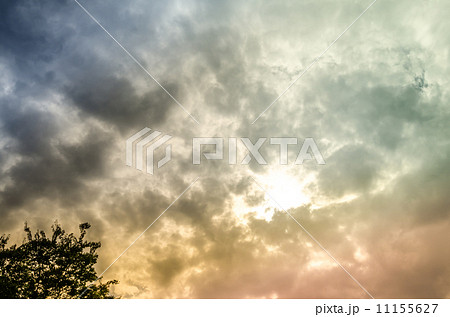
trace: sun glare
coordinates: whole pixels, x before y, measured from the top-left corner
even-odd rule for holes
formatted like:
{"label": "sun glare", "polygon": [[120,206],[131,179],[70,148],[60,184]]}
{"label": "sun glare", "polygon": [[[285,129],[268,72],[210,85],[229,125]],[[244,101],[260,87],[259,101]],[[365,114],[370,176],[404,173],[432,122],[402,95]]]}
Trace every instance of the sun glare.
{"label": "sun glare", "polygon": [[270,204],[279,209],[278,203],[285,209],[289,209],[310,203],[310,198],[305,192],[305,186],[308,180],[300,181],[296,178],[284,172],[274,171],[266,175],[259,177],[259,181],[270,195],[266,194],[266,199],[268,199]]}
{"label": "sun glare", "polygon": [[265,192],[256,184],[250,192],[245,196],[235,196],[233,203],[233,207],[236,215],[243,220],[251,213],[258,218],[270,220],[275,210],[281,210],[280,206],[286,210],[304,205],[310,203],[310,196],[306,193],[305,186],[311,181],[310,177],[305,177],[303,181],[300,181],[295,177],[284,171],[274,170],[267,174],[254,176],[255,180],[264,188]]}

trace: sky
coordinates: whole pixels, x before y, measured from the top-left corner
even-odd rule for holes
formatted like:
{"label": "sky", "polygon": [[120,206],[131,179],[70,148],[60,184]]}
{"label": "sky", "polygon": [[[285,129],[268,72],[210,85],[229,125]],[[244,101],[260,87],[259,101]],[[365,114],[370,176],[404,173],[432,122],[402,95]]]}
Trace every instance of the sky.
{"label": "sky", "polygon": [[[370,298],[450,298],[450,167],[449,2],[442,0],[378,0],[334,43],[340,34],[373,2],[364,0],[322,1],[79,1],[133,57],[134,61],[74,0],[50,1],[17,0],[0,3],[0,233],[11,233],[11,244],[23,241],[23,224],[48,231],[56,219],[67,231],[75,232],[82,221],[92,225],[87,239],[102,242],[96,271],[102,273],[144,230],[149,229],[104,273],[104,280],[116,279],[120,281],[111,291],[122,298]],[[125,140],[145,127],[171,135],[172,160],[151,175],[125,165]],[[226,159],[192,164],[192,139],[196,137],[223,137],[227,154],[229,137],[238,139],[238,164],[229,165]],[[268,138],[261,152],[269,164],[260,166],[253,158],[248,165],[240,163],[247,153],[239,137],[257,141],[260,137]],[[293,164],[305,137],[314,139],[326,163],[321,165],[309,159],[302,165]],[[289,146],[289,164],[280,166],[277,146],[268,144],[271,137],[297,137],[300,144]],[[329,45],[334,44],[256,122],[252,123]],[[165,92],[136,62],[164,86]],[[186,109],[186,113],[168,93]]]}

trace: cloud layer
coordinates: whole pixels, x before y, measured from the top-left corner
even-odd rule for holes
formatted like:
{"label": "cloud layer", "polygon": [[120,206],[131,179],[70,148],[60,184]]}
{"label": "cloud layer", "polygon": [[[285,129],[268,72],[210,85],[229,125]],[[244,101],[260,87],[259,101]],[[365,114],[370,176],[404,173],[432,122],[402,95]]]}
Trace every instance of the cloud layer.
{"label": "cloud layer", "polygon": [[[341,39],[254,124],[250,123],[371,3],[366,1],[211,2],[201,1],[80,2],[200,122],[199,126],[73,1],[23,1],[5,2],[0,5],[0,219],[0,232],[11,233],[14,241],[21,241],[24,220],[32,227],[47,228],[56,219],[69,230],[88,220],[93,226],[89,238],[103,241],[98,269],[101,273],[139,234],[147,228],[196,177],[201,177],[104,276],[120,280],[113,293],[124,298],[358,298],[368,296],[278,205],[289,211],[375,298],[450,298],[449,241],[450,134],[448,33],[450,25],[445,14],[450,8],[446,1],[378,1]],[[191,137],[248,137],[255,142],[260,137],[314,137],[325,159],[326,166],[307,162],[302,166],[292,164],[301,145],[290,146],[289,166],[279,166],[276,148],[268,146],[262,151],[270,164],[228,165],[226,161],[204,161],[198,166],[192,165]],[[152,176],[125,166],[125,139],[146,126],[173,135],[173,160]],[[241,148],[238,154],[239,163],[247,153]],[[271,195],[266,194],[251,177],[257,180]]]}

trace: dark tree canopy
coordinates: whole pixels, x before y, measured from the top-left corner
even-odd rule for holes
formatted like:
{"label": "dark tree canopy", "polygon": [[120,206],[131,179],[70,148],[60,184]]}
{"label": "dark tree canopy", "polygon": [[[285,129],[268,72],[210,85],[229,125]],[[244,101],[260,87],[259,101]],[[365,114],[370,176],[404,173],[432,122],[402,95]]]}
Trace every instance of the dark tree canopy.
{"label": "dark tree canopy", "polygon": [[[112,298],[109,289],[112,284],[117,284],[116,279],[103,284],[95,271],[94,266],[98,258],[97,249],[101,247],[101,243],[84,241],[86,232],[91,226],[87,223],[79,224],[80,234],[77,238],[73,233],[67,234],[56,222],[52,227],[52,236],[48,239],[44,231],[38,231],[33,235],[29,227],[25,224],[25,231],[27,236],[22,245],[18,246],[14,245],[8,248],[6,247],[9,237],[4,235],[0,236],[0,298]],[[89,286],[96,281],[95,285]]]}

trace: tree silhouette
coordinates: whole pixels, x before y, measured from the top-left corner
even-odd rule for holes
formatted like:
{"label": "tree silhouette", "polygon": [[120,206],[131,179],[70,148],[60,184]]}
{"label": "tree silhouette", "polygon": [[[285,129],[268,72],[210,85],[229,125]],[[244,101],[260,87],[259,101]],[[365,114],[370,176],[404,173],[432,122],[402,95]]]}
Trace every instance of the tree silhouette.
{"label": "tree silhouette", "polygon": [[[90,228],[90,223],[79,224],[80,236],[76,237],[73,233],[67,234],[58,223],[53,224],[51,238],[47,238],[44,231],[37,231],[33,236],[26,222],[24,229],[27,236],[20,246],[13,245],[7,249],[9,236],[4,235],[0,236],[0,298],[113,298],[109,289],[112,284],[119,283],[114,279],[103,284],[95,271],[94,266],[98,258],[96,251],[101,247],[101,243],[85,241],[86,230]],[[98,280],[98,285],[89,285]]]}

